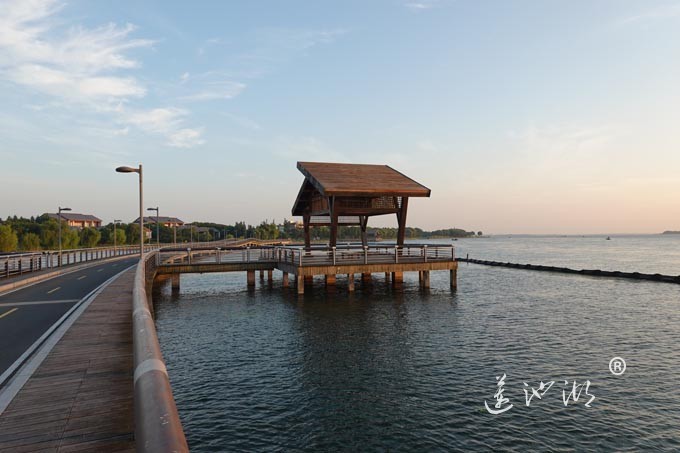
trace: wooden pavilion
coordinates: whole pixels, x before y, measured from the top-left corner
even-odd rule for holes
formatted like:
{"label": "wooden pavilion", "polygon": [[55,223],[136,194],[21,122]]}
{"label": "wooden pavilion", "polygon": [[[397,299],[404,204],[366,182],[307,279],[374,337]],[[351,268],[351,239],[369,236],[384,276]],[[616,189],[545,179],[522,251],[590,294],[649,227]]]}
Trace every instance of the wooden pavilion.
{"label": "wooden pavilion", "polygon": [[293,216],[303,216],[305,247],[310,247],[310,228],[314,226],[330,226],[330,247],[337,245],[338,225],[357,225],[361,227],[362,244],[367,245],[367,234],[366,230],[369,216],[396,214],[398,222],[397,245],[403,246],[404,242],[409,197],[430,197],[431,190],[387,165],[348,164],[313,162],[298,162],[297,167],[305,177],[292,210]]}

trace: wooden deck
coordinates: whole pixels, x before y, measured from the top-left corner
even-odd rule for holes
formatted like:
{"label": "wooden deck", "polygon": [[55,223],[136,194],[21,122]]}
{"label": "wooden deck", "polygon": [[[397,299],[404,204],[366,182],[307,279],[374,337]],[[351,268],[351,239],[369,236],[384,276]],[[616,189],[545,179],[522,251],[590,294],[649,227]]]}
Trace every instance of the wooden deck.
{"label": "wooden deck", "polygon": [[456,290],[458,264],[455,258],[455,248],[451,245],[410,245],[401,247],[392,245],[354,246],[348,244],[340,247],[316,247],[312,248],[294,247],[264,247],[223,249],[217,248],[189,249],[181,254],[179,250],[163,251],[158,255],[156,275],[160,281],[172,275],[173,281],[173,289],[179,289],[179,275],[183,273],[198,273],[246,271],[248,286],[255,286],[255,271],[268,271],[270,281],[272,270],[277,269],[283,272],[283,286],[288,286],[289,274],[294,275],[299,295],[304,293],[304,281],[316,275],[324,275],[328,286],[334,285],[338,274],[347,274],[350,291],[354,291],[353,274],[362,274],[362,279],[369,279],[372,273],[386,273],[396,286],[403,281],[403,272],[419,272],[419,283],[425,288],[429,288],[430,271],[448,270],[450,274],[450,287]]}
{"label": "wooden deck", "polygon": [[134,270],[128,271],[111,284],[97,297],[57,344],[5,411],[0,417],[0,451],[22,452],[26,451],[65,452],[86,451],[109,452],[135,451],[134,434],[132,356],[132,291]]}

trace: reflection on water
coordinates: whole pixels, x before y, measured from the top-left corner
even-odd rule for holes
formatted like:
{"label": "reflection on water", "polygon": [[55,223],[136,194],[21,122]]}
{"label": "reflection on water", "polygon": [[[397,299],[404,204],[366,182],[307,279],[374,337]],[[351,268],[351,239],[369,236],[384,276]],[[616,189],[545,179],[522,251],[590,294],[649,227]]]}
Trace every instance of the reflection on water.
{"label": "reflection on water", "polygon": [[[346,281],[338,276],[337,291],[327,294],[320,279],[303,297],[281,288],[280,279],[247,292],[244,274],[183,275],[181,295],[173,297],[167,287],[155,296],[159,335],[185,431],[193,451],[247,451],[260,450],[355,451],[508,449],[638,451],[642,449],[677,450],[680,446],[680,395],[676,390],[680,359],[680,286],[552,274],[462,264],[457,294],[448,289],[448,272],[433,272],[430,292],[419,290],[416,275],[405,274],[404,292],[392,292],[379,274],[368,288],[357,281],[357,293],[348,294]],[[564,407],[562,397],[563,380],[592,381],[590,391],[596,398],[589,409],[580,404]],[[505,394],[515,407],[496,417],[485,411],[484,401],[495,402],[496,376],[507,373]],[[523,382],[536,386],[541,379],[558,381],[542,400],[533,400],[530,408],[524,404]],[[617,355],[626,359],[627,372],[618,378],[608,371],[609,360]]]}

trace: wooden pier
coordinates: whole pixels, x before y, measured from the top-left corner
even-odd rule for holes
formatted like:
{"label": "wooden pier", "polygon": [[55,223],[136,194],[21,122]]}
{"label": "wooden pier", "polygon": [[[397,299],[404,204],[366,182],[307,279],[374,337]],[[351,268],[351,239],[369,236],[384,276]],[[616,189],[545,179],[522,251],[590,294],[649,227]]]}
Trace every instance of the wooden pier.
{"label": "wooden pier", "polygon": [[348,290],[353,292],[355,275],[361,274],[364,281],[370,279],[373,273],[384,273],[397,288],[403,280],[404,272],[418,272],[420,285],[426,288],[430,286],[430,271],[449,271],[451,289],[457,288],[457,272],[458,264],[455,257],[455,248],[451,245],[362,246],[349,244],[335,247],[267,247],[180,249],[165,249],[158,256],[156,276],[161,279],[173,276],[173,288],[179,288],[179,274],[188,273],[233,272],[247,272],[247,286],[255,286],[255,272],[260,271],[260,277],[264,279],[264,272],[268,272],[268,280],[272,279],[272,271],[277,270],[283,273],[282,279],[284,287],[289,286],[291,274],[299,294],[303,294],[305,283],[315,276],[324,276],[328,287],[336,285],[336,275],[348,275]]}

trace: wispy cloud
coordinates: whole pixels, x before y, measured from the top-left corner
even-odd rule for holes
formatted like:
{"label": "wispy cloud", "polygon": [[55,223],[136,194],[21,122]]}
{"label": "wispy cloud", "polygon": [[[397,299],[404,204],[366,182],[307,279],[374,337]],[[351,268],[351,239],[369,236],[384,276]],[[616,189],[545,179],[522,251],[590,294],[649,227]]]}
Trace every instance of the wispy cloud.
{"label": "wispy cloud", "polygon": [[144,131],[154,133],[167,133],[178,127],[182,123],[183,119],[188,113],[186,110],[171,107],[169,108],[158,108],[149,110],[133,112],[128,114],[123,118],[123,122],[133,125]]}
{"label": "wispy cloud", "polygon": [[420,1],[409,1],[403,4],[405,7],[413,11],[417,12],[426,10],[431,9],[439,4],[439,0],[422,0]]}
{"label": "wispy cloud", "polygon": [[199,75],[190,77],[187,73],[186,77],[182,76],[182,89],[188,94],[178,97],[182,101],[192,102],[205,101],[224,100],[233,98],[239,95],[247,86],[243,83],[234,81],[229,79],[227,75],[214,72],[211,72]]}
{"label": "wispy cloud", "polygon": [[169,138],[168,145],[173,147],[182,148],[189,148],[206,143],[202,138],[203,132],[203,128],[195,129],[185,128],[178,131],[170,135]]}
{"label": "wispy cloud", "polygon": [[197,49],[197,53],[199,57],[205,55],[209,47],[217,45],[222,43],[222,40],[219,38],[211,38],[206,40],[202,43],[202,45]]}
{"label": "wispy cloud", "polygon": [[183,148],[188,148],[204,144],[205,140],[203,138],[204,128],[186,128],[182,127],[185,118],[188,114],[187,110],[171,107],[168,108],[159,108],[148,110],[138,111],[125,115],[122,122],[126,124],[131,124],[145,132],[153,134],[159,134],[167,137],[167,145],[172,147]]}
{"label": "wispy cloud", "polygon": [[120,71],[129,71],[140,67],[141,63],[127,55],[131,50],[151,47],[156,41],[132,37],[137,28],[129,23],[123,26],[111,23],[95,28],[85,28],[77,24],[67,28],[58,14],[64,9],[64,4],[55,0],[9,0],[0,3],[0,78],[28,89],[32,92],[49,96],[57,102],[83,113],[107,113],[114,124],[133,125],[143,131],[167,136],[169,146],[190,146],[203,143],[201,139],[202,129],[187,129],[183,124],[188,112],[174,108],[160,108],[142,112],[130,107],[130,103],[146,96],[148,90],[139,79],[130,74],[120,75]]}
{"label": "wispy cloud", "polygon": [[623,18],[618,21],[616,25],[623,26],[639,23],[643,23],[654,20],[659,20],[671,18],[680,17],[680,3],[676,3],[672,4],[668,4],[651,8]]}
{"label": "wispy cloud", "polygon": [[0,9],[0,70],[5,78],[13,82],[68,101],[79,102],[113,100],[144,96],[146,89],[133,77],[121,77],[113,74],[115,70],[136,68],[140,63],[126,56],[124,52],[137,48],[150,47],[154,42],[147,39],[133,39],[130,35],[136,28],[129,24],[122,27],[112,24],[92,29],[73,27],[60,33],[53,16],[62,9],[63,5],[53,0],[14,0],[3,3]]}
{"label": "wispy cloud", "polygon": [[249,66],[255,65],[257,69],[251,69],[247,71],[257,76],[269,71],[273,67],[305,54],[313,48],[321,45],[333,43],[349,31],[343,28],[315,30],[305,29],[277,28],[263,28],[256,31],[254,36],[255,42],[253,49],[238,56],[238,63],[245,64]]}

